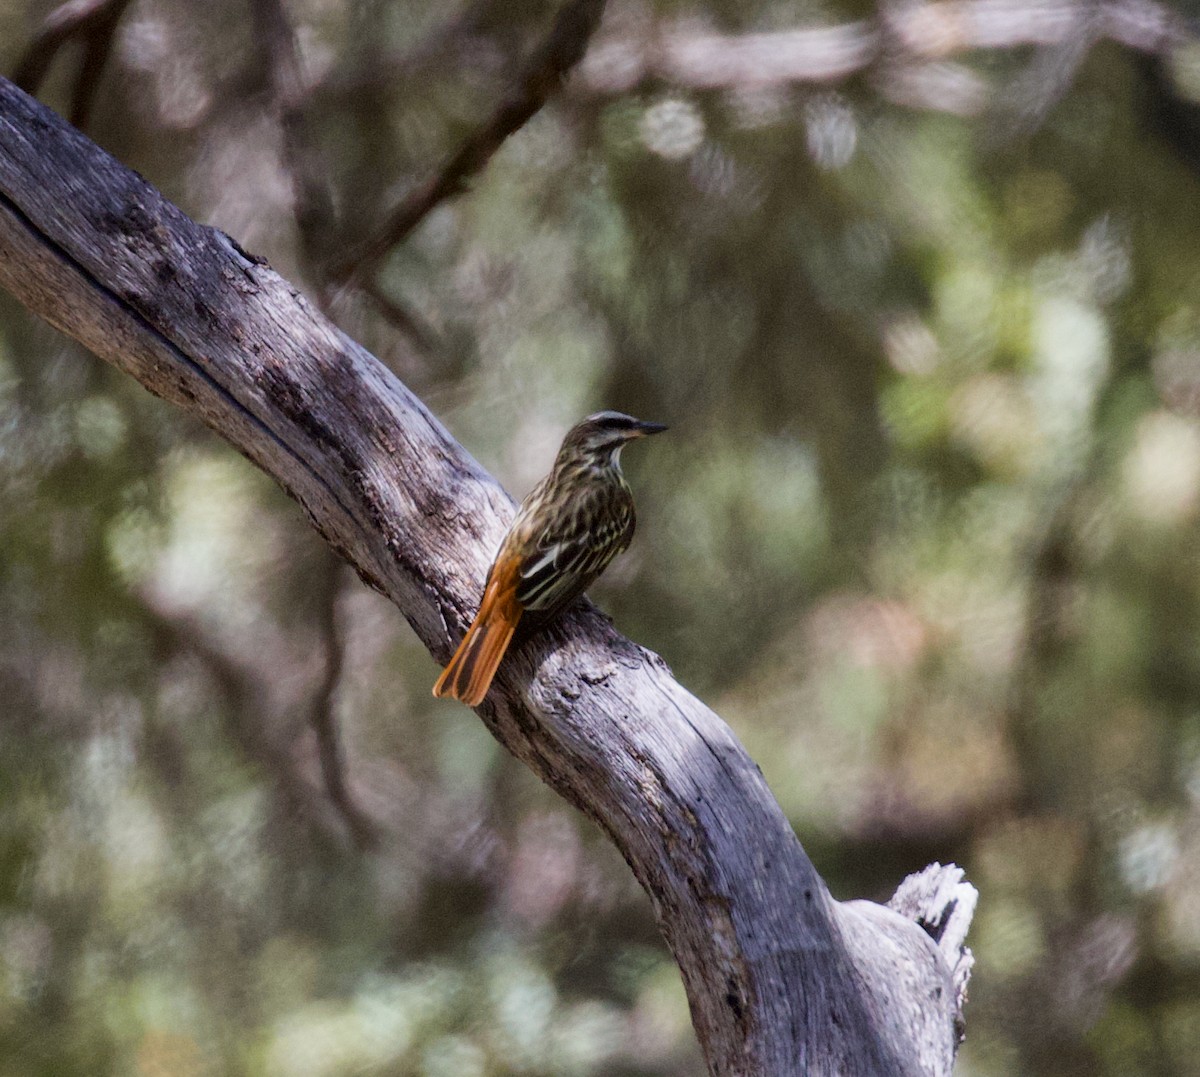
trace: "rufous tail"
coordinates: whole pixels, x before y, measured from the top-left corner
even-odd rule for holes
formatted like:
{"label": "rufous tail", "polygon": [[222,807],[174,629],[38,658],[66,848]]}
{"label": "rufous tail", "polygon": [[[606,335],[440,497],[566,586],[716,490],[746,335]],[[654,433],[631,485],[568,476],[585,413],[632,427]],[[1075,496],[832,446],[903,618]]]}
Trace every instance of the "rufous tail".
{"label": "rufous tail", "polygon": [[433,688],[434,697],[452,697],[471,707],[477,706],[484,698],[515,631],[523,610],[515,596],[515,586],[499,579],[489,581],[479,611],[454,655]]}

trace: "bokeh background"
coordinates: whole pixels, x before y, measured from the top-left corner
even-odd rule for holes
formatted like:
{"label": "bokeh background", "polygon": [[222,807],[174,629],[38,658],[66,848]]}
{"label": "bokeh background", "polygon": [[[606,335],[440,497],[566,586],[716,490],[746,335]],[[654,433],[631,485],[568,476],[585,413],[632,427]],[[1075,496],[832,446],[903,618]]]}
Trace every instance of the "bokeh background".
{"label": "bokeh background", "polygon": [[[745,740],[835,896],[885,899],[904,875],[935,859],[960,863],[981,893],[961,1075],[1200,1075],[1200,52],[1183,10],[1144,2],[915,5],[804,0],[613,0],[580,68],[457,199],[442,203],[354,289],[328,269],[487,118],[556,15],[547,0],[133,0],[95,49],[64,47],[40,91],[66,113],[82,81],[88,133],[195,215],[265,256],[402,377],[517,497],[545,470],[565,427],[600,406],[670,423],[672,432],[625,454],[641,517],[635,546],[591,593],[625,632],[658,652]],[[429,698],[436,668],[397,613],[326,552],[293,503],[227,445],[0,297],[0,1072],[4,1077],[419,1074],[428,1077],[701,1074],[680,981],[627,867],[597,831],[502,752],[468,710]],[[0,72],[14,73],[53,3],[0,0]]]}

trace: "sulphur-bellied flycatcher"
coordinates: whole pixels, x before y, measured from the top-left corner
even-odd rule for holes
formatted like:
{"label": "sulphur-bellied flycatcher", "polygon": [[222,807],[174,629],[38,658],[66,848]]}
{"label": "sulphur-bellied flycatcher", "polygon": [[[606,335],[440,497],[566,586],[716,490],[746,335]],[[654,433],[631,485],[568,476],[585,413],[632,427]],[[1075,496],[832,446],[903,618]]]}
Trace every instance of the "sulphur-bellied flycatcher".
{"label": "sulphur-bellied flycatcher", "polygon": [[551,471],[526,497],[502,542],[487,577],[480,608],[458,649],[433,688],[434,696],[451,696],[473,707],[481,703],[522,616],[529,614],[541,622],[553,617],[586,589],[630,542],[636,525],[632,493],[620,470],[620,452],[628,441],[667,429],[662,424],[643,422],[615,411],[603,411],[585,418],[566,434]]}

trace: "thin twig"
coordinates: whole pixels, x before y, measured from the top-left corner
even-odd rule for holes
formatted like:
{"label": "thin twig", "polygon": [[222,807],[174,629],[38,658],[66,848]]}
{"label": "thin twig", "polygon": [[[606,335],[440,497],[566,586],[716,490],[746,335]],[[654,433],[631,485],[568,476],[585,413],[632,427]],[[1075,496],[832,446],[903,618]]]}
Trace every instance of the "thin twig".
{"label": "thin twig", "polygon": [[319,762],[326,793],[341,815],[360,849],[372,848],[377,844],[379,836],[376,827],[355,801],[346,779],[346,761],[336,714],[336,698],[344,667],[345,649],[337,612],[339,594],[340,564],[327,549],[322,556],[323,562],[320,587],[318,623],[324,654],[324,667],[321,681],[313,695],[310,722],[316,736]]}
{"label": "thin twig", "polygon": [[324,160],[310,137],[305,111],[306,82],[294,30],[279,0],[253,0],[252,11],[258,49],[267,67],[269,85],[281,128],[284,159],[291,181],[294,211],[309,276],[325,260],[336,223],[332,190]]}
{"label": "thin twig", "polygon": [[542,108],[583,55],[602,15],[606,0],[570,0],[559,13],[547,38],[533,53],[507,95],[490,116],[440,169],[415,188],[387,217],[381,227],[349,257],[332,268],[332,276],[354,282],[369,276],[384,256],[399,243],[440,203],[464,191],[470,178],[479,173],[512,133],[516,132]]}
{"label": "thin twig", "polygon": [[1057,779],[1045,783],[1038,772],[1040,756],[1035,743],[1041,680],[1061,656],[1070,634],[1071,592],[1079,570],[1071,542],[1076,529],[1071,524],[1086,490],[1091,468],[1085,466],[1054,493],[1040,515],[1041,530],[1031,543],[1027,557],[1028,572],[1026,604],[1023,628],[1009,684],[1006,717],[1007,735],[1018,763],[1019,790],[1013,806],[1021,811],[1036,808],[1044,790],[1057,789]]}
{"label": "thin twig", "polygon": [[49,15],[17,64],[13,79],[16,84],[31,94],[36,92],[61,48],[70,41],[77,39],[83,42],[84,52],[72,84],[70,119],[75,126],[82,127],[86,124],[102,73],[111,52],[112,41],[119,21],[131,0],[69,0]]}
{"label": "thin twig", "polygon": [[372,300],[378,312],[385,321],[408,336],[423,351],[433,353],[439,350],[439,343],[436,332],[427,322],[401,302],[388,294],[384,290],[376,281],[367,280],[362,283],[362,290],[368,298]]}
{"label": "thin twig", "polygon": [[261,716],[268,699],[267,686],[254,669],[218,645],[190,613],[172,607],[151,592],[135,593],[143,614],[165,652],[191,655],[200,662],[225,701],[222,711],[227,731],[246,757],[256,763],[291,808],[317,825],[326,836],[344,843],[349,822],[343,818],[340,825],[323,795],[298,771],[294,757],[269,731]]}

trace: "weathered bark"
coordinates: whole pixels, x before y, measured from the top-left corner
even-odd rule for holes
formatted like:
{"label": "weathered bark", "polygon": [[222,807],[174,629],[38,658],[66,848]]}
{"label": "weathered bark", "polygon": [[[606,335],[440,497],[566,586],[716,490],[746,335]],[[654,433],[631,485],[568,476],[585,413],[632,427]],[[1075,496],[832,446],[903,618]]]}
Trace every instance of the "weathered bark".
{"label": "weathered bark", "polygon": [[[508,657],[480,715],[502,744],[610,834],[652,899],[660,926],[680,966],[701,1043],[713,1074],[947,1074],[952,1068],[968,954],[961,947],[975,895],[956,869],[930,868],[897,895],[896,908],[833,901],[747,753],[724,723],[674,681],[660,659],[622,637],[586,602]],[[198,416],[277,480],[300,502],[319,531],[369,583],[393,600],[436,659],[445,660],[470,619],[490,556],[512,514],[511,500],[396,378],[319,314],[292,286],[225,236],[190,220],[149,185],[6,81],[0,79],[0,282],[26,306],[162,397]]]}

